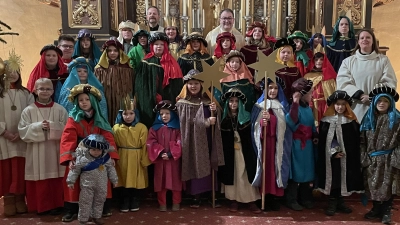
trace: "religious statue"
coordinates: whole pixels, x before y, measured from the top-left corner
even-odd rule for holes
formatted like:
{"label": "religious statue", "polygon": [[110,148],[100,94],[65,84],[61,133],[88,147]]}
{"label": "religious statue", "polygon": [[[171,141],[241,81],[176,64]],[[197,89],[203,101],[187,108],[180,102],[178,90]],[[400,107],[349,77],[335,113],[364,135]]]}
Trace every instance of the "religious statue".
{"label": "religious statue", "polygon": [[221,5],[220,0],[213,0],[210,4],[210,8],[213,9],[214,18],[213,29],[218,26],[219,26],[219,18],[221,10]]}

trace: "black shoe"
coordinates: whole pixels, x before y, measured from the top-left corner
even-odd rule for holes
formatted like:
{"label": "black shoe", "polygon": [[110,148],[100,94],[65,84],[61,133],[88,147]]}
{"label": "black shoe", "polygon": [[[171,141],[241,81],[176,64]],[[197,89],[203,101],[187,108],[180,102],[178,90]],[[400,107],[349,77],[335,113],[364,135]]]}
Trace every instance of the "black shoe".
{"label": "black shoe", "polygon": [[54,209],[50,210],[49,215],[59,215],[63,213],[64,212],[64,208],[62,207],[61,207]]}
{"label": "black shoe", "polygon": [[390,224],[391,222],[391,215],[392,203],[393,199],[390,199],[390,200],[383,202],[382,207],[382,221],[380,221],[384,224]]}
{"label": "black shoe", "polygon": [[[215,208],[219,208],[222,207],[222,206],[219,200],[217,199],[215,199]],[[209,199],[208,201],[211,205],[212,207],[213,204],[212,199]]]}
{"label": "black shoe", "polygon": [[201,200],[199,199],[194,198],[193,200],[192,198],[192,201],[190,205],[191,208],[199,208],[201,203]]}
{"label": "black shoe", "polygon": [[337,211],[347,214],[352,213],[352,209],[350,208],[346,205],[345,204],[343,197],[339,197],[337,203]]}
{"label": "black shoe", "polygon": [[364,218],[367,219],[372,219],[381,218],[382,216],[382,204],[381,202],[373,201],[373,207],[369,212],[364,215]]}
{"label": "black shoe", "polygon": [[293,202],[286,203],[286,206],[291,209],[297,211],[302,211],[303,209],[303,208],[300,204],[299,205],[297,201],[291,201]]}
{"label": "black shoe", "polygon": [[35,213],[40,216],[45,215],[46,215],[50,214],[50,210],[46,211],[40,212]]}
{"label": "black shoe", "polygon": [[314,207],[314,202],[310,201],[304,201],[306,202],[302,202],[301,204],[304,208],[309,209],[313,209]]}
{"label": "black shoe", "polygon": [[68,211],[67,214],[65,214],[62,218],[62,222],[71,222],[77,218],[77,213],[74,213],[70,211]]}
{"label": "black shoe", "polygon": [[329,198],[327,210],[326,208],[325,213],[327,216],[332,216],[336,213],[337,207],[337,199],[335,198]]}
{"label": "black shoe", "polygon": [[130,211],[134,212],[139,211],[139,204],[140,206],[139,199],[137,198],[132,198],[130,204]]}
{"label": "black shoe", "polygon": [[129,211],[129,207],[130,201],[129,203],[129,198],[124,198],[122,203],[120,207],[120,211],[125,213]]}

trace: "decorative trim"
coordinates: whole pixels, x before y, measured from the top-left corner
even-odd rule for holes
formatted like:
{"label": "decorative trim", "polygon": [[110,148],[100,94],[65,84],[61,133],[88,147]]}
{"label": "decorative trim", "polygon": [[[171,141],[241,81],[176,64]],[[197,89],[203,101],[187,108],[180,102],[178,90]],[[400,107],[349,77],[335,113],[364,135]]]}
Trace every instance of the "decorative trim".
{"label": "decorative trim", "polygon": [[111,21],[111,29],[118,32],[119,30],[119,24],[123,21],[125,21],[127,17],[126,0],[110,0]]}
{"label": "decorative trim", "polygon": [[136,18],[137,24],[146,24],[146,13],[145,4],[145,0],[137,0],[136,2],[137,6],[136,11]]}
{"label": "decorative trim", "polygon": [[336,21],[339,16],[345,16],[348,12],[350,10],[352,19],[350,18],[353,24],[355,29],[361,29],[365,27],[366,15],[366,4],[367,4],[366,0],[334,0],[333,4],[332,25],[333,26],[335,25]]}
{"label": "decorative trim", "polygon": [[67,2],[68,8],[68,22],[70,28],[84,28],[97,29],[101,29],[102,25],[101,15],[101,0],[70,0]]}
{"label": "decorative trim", "polygon": [[290,14],[292,17],[288,22],[288,29],[289,31],[293,31],[294,28],[297,22],[297,10],[298,12],[297,6],[297,2],[296,0],[292,0],[291,3],[291,10]]}

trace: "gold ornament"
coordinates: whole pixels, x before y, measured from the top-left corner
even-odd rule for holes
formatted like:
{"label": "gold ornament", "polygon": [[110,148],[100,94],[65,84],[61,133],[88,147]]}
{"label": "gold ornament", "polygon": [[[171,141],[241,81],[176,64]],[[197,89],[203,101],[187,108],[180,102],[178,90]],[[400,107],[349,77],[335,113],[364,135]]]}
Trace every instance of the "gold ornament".
{"label": "gold ornament", "polygon": [[[257,83],[263,79],[265,77],[269,78],[274,82],[276,82],[276,78],[275,73],[278,70],[286,67],[286,66],[276,62],[275,61],[278,50],[273,51],[269,56],[267,56],[260,50],[259,49],[257,53],[259,61],[255,63],[248,65],[248,67],[258,70],[258,74],[255,78],[255,83]],[[265,74],[264,76],[260,75],[264,73]],[[264,82],[267,83],[267,81]]]}
{"label": "gold ornament", "polygon": [[[202,80],[206,86],[202,85],[205,87],[208,87],[208,85],[212,85],[216,87],[217,89],[221,90],[221,87],[220,80],[228,76],[229,74],[219,70],[219,66],[223,57],[219,59],[211,66],[203,60],[201,60],[202,66],[204,71],[195,76],[195,79]],[[204,88],[205,91],[208,88]]]}

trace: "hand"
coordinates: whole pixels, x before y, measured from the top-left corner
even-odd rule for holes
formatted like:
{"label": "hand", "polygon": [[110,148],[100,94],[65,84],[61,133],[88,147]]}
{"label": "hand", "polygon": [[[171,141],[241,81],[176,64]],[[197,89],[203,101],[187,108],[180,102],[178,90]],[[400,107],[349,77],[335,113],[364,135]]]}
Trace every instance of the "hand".
{"label": "hand", "polygon": [[216,111],[216,105],[213,101],[209,106],[211,111]]}
{"label": "hand", "polygon": [[369,95],[365,94],[361,95],[361,98],[360,99],[363,104],[369,104],[370,103],[369,99]]}
{"label": "hand", "polygon": [[209,118],[210,125],[215,125],[216,123],[216,117],[209,117],[208,120]]}
{"label": "hand", "polygon": [[9,131],[7,130],[5,130],[2,135],[4,138],[10,141],[12,141],[14,139],[15,135]]}
{"label": "hand", "polygon": [[15,142],[21,140],[18,132],[14,134],[14,138],[10,141],[12,142]]}
{"label": "hand", "polygon": [[270,116],[269,112],[265,111],[263,111],[262,116],[262,118],[263,126],[267,126],[267,122],[270,120]]}
{"label": "hand", "polygon": [[71,160],[69,163],[69,168],[70,170],[74,170],[75,168],[75,161]]}
{"label": "hand", "polygon": [[111,159],[112,166],[115,167],[116,163],[114,159]]}
{"label": "hand", "polygon": [[68,184],[68,188],[71,188],[69,189],[74,190],[74,185],[72,184]]}
{"label": "hand", "polygon": [[319,139],[318,138],[314,138],[313,141],[314,144],[317,145],[319,141]]}
{"label": "hand", "polygon": [[340,152],[336,154],[335,158],[342,158],[344,155],[344,153],[342,152]]}
{"label": "hand", "polygon": [[45,130],[49,130],[50,128],[50,126],[48,121],[44,120],[42,123],[42,129]]}
{"label": "hand", "polygon": [[169,160],[168,155],[167,153],[163,153],[161,156],[163,160]]}
{"label": "hand", "polygon": [[293,102],[298,103],[299,103],[300,100],[302,96],[300,93],[301,92],[295,92],[293,95]]}

